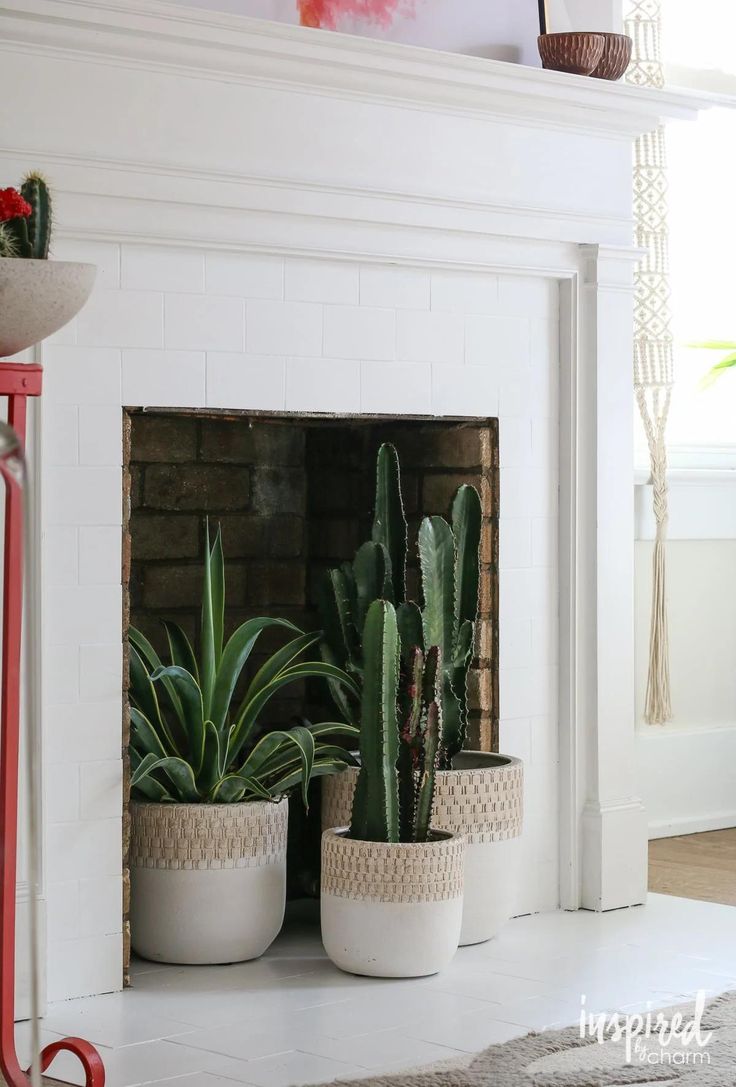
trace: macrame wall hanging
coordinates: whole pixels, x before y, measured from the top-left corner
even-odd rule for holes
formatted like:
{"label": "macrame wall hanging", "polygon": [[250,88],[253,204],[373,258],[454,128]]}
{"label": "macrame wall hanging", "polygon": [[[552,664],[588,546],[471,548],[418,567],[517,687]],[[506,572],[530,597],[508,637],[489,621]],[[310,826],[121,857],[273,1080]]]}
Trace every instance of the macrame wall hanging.
{"label": "macrame wall hanging", "polygon": [[[636,276],[634,364],[634,389],[649,447],[656,532],[653,555],[653,580],[648,681],[644,716],[649,724],[662,724],[672,718],[670,683],[668,628],[665,568],[665,550],[668,516],[666,429],[674,376],[670,300],[668,253],[666,148],[664,127],[642,136],[636,142],[634,168],[634,209],[637,245],[646,251]],[[663,87],[664,79],[660,45],[662,0],[629,0],[625,31],[634,39],[632,62],[625,81],[640,86]]]}

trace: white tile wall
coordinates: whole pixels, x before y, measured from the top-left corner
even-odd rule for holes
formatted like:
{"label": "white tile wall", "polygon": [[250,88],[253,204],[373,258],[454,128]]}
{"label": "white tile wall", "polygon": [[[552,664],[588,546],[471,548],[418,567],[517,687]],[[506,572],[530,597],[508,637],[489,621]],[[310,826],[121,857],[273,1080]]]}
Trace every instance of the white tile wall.
{"label": "white tile wall", "polygon": [[49,924],[48,992],[52,999],[105,991],[120,986],[121,754],[121,405],[499,416],[503,470],[501,486],[501,734],[503,747],[527,760],[525,871],[518,909],[527,912],[557,904],[556,785],[557,286],[545,280],[272,256],[64,242],[63,256],[94,261],[101,267],[99,287],[73,327],[45,344],[46,385],[43,406],[43,486],[44,712],[46,775],[46,871]]}

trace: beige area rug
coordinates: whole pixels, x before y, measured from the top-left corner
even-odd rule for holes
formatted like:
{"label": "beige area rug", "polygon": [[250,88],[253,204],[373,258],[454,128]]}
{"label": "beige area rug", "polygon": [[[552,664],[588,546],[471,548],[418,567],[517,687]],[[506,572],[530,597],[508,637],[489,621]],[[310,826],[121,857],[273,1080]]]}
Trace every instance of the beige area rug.
{"label": "beige area rug", "polygon": [[705,1046],[699,1046],[693,1037],[687,1045],[679,1038],[665,1039],[674,1014],[681,1013],[683,1025],[692,1024],[695,1009],[693,1003],[662,1010],[666,1034],[656,1031],[642,1039],[644,1053],[634,1050],[628,1062],[624,1039],[606,1041],[601,1045],[595,1037],[580,1038],[580,1026],[528,1035],[490,1048],[467,1060],[357,1081],[335,1082],[329,1087],[354,1087],[356,1082],[376,1087],[617,1087],[671,1084],[675,1087],[736,1087],[736,992],[730,992],[707,1004],[701,1022],[701,1038],[710,1037]]}

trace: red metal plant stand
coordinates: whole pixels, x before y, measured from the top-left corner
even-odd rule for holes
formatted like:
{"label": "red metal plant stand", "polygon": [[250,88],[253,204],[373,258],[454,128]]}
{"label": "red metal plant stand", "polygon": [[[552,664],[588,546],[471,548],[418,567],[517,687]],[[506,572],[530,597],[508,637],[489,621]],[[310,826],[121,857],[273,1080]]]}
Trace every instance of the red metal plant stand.
{"label": "red metal plant stand", "polygon": [[[0,460],[0,470],[6,485],[4,540],[2,641],[2,682],[0,718],[0,1071],[8,1087],[31,1087],[30,1073],[20,1068],[15,1045],[15,962],[18,789],[20,722],[22,608],[23,604],[23,492],[21,484]],[[0,363],[0,396],[8,397],[8,422],[25,448],[27,398],[41,395],[42,377],[41,365]],[[101,1058],[92,1045],[79,1038],[66,1038],[45,1048],[40,1057],[41,1070],[45,1071],[59,1051],[69,1051],[78,1058],[85,1070],[85,1087],[104,1087],[105,1073]]]}

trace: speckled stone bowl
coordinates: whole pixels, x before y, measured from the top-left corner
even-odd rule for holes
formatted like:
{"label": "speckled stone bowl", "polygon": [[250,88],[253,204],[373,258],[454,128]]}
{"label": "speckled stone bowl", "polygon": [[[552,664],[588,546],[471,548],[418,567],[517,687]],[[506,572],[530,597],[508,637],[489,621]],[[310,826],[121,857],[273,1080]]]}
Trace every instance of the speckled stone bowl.
{"label": "speckled stone bowl", "polygon": [[603,55],[606,37],[602,34],[584,32],[541,34],[538,39],[538,47],[544,68],[573,74],[590,75],[598,65]]}
{"label": "speckled stone bowl", "polygon": [[633,41],[631,37],[624,34],[604,33],[603,36],[605,40],[604,49],[601,59],[591,74],[593,78],[597,78],[612,81],[617,81],[623,76],[627,69],[631,60]]}
{"label": "speckled stone bowl", "polygon": [[76,315],[90,295],[96,274],[96,267],[91,264],[16,258],[0,258],[0,358],[6,358],[36,344],[65,325]]}

